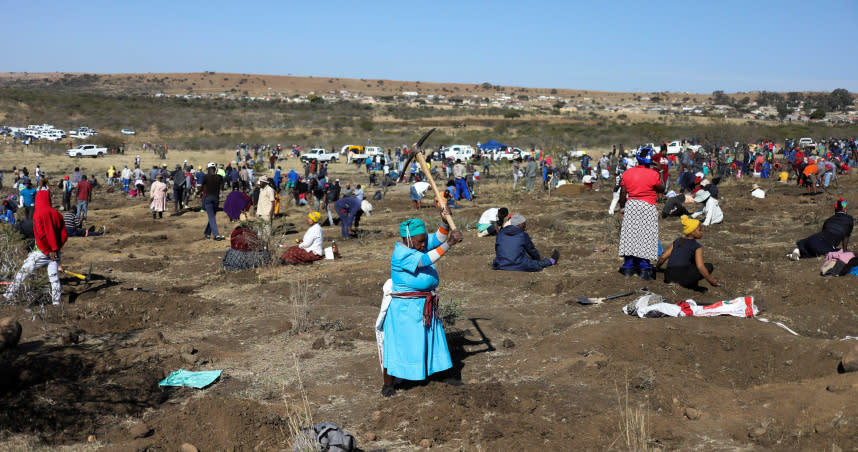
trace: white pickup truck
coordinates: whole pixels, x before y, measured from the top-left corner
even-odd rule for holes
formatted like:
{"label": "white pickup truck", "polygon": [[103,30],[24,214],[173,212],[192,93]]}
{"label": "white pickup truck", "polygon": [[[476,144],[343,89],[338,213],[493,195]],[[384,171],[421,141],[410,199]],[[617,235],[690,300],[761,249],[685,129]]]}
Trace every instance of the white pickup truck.
{"label": "white pickup truck", "polygon": [[[669,155],[680,154],[684,149],[681,141],[676,140],[669,143],[667,148],[667,152]],[[688,149],[695,153],[699,151],[702,147],[701,145],[688,145]],[[652,147],[657,152],[659,151],[659,147]]]}
{"label": "white pickup truck", "polygon": [[93,144],[83,144],[73,148],[68,149],[67,154],[70,157],[102,157],[107,154],[107,147],[99,147]]}
{"label": "white pickup truck", "polygon": [[304,162],[308,162],[311,160],[316,160],[320,162],[325,162],[336,161],[338,158],[338,154],[335,152],[329,152],[325,149],[317,148],[319,149],[313,149],[301,155],[300,161]]}

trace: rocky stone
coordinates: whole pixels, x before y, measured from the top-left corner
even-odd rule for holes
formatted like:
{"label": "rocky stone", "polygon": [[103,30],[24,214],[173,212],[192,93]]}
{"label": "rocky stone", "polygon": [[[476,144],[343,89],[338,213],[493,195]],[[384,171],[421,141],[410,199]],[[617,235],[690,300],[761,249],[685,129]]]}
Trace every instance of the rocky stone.
{"label": "rocky stone", "polygon": [[198,351],[190,344],[183,344],[180,348],[180,352],[183,354],[188,354],[192,355],[196,353]]}
{"label": "rocky stone", "polygon": [[687,407],[684,413],[686,417],[690,420],[695,420],[699,419],[700,415],[699,411],[695,408]]}
{"label": "rocky stone", "polygon": [[143,438],[148,436],[152,433],[152,429],[151,429],[144,423],[140,423],[131,428],[129,432],[132,438],[135,439]]}
{"label": "rocky stone", "polygon": [[183,443],[181,446],[181,452],[199,452],[197,447],[189,443]]}
{"label": "rocky stone", "polygon": [[763,427],[756,427],[749,432],[748,436],[752,439],[757,439],[763,437],[767,432],[767,430]]}
{"label": "rocky stone", "polygon": [[10,348],[16,347],[20,341],[22,330],[21,324],[11,317],[7,317],[0,320],[0,351]]}
{"label": "rocky stone", "polygon": [[364,439],[367,441],[375,441],[376,439],[377,438],[375,433],[372,432],[368,432],[364,435]]}
{"label": "rocky stone", "polygon": [[507,338],[503,340],[502,345],[505,348],[514,348],[516,344],[511,339]]}
{"label": "rocky stone", "polygon": [[428,439],[422,439],[419,443],[420,447],[427,449],[432,447],[432,441]]}
{"label": "rocky stone", "polygon": [[93,443],[91,442],[96,442],[97,439],[95,435],[88,435],[87,440],[87,442]]}
{"label": "rocky stone", "polygon": [[66,333],[61,336],[60,341],[62,345],[67,346],[80,343],[80,333],[73,331],[71,331]]}
{"label": "rocky stone", "polygon": [[843,356],[840,363],[842,372],[858,372],[858,347],[854,347]]}
{"label": "rocky stone", "polygon": [[315,341],[314,341],[311,347],[312,349],[317,350],[324,349],[326,346],[325,338],[324,337],[320,337]]}
{"label": "rocky stone", "polygon": [[185,353],[181,353],[181,357],[183,361],[189,364],[195,364],[197,361],[197,356],[191,354]]}
{"label": "rocky stone", "polygon": [[381,411],[380,411],[377,410],[372,413],[372,420],[374,421],[378,421],[381,417]]}

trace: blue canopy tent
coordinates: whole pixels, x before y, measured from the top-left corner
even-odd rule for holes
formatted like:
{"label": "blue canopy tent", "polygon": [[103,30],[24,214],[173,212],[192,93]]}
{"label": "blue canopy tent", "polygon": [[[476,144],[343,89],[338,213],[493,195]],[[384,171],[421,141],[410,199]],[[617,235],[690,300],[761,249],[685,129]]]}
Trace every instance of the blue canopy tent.
{"label": "blue canopy tent", "polygon": [[494,151],[499,149],[503,149],[507,147],[506,145],[500,143],[493,139],[492,139],[487,142],[479,145],[480,150],[487,151]]}

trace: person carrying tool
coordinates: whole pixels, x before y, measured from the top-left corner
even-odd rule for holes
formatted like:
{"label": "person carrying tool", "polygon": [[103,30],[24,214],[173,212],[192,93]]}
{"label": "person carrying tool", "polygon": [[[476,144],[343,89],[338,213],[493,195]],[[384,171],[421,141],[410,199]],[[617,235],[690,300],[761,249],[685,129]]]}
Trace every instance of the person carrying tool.
{"label": "person carrying tool", "polygon": [[11,301],[25,279],[32,274],[35,269],[47,266],[47,271],[51,286],[51,298],[54,305],[61,305],[61,285],[58,272],[63,270],[61,263],[61,250],[68,237],[62,215],[51,206],[50,193],[46,191],[39,191],[36,195],[33,219],[33,228],[35,240],[35,247],[25,260],[21,268],[17,273],[12,283],[5,292],[4,297],[7,302]]}
{"label": "person carrying tool", "polygon": [[[439,282],[439,276],[434,265],[450,248],[461,241],[463,235],[457,230],[450,231],[446,218],[450,218],[449,209],[441,209],[441,224],[435,233],[428,235],[424,221],[417,219],[410,219],[400,223],[399,232],[402,241],[395,244],[391,260],[392,289],[390,303],[383,320],[384,341],[382,354],[383,380],[382,395],[389,398],[395,394],[394,377],[420,382],[433,374],[445,371],[453,367],[442,323],[438,315],[438,299],[434,292]],[[462,386],[461,380],[448,377],[447,383],[456,386]]]}

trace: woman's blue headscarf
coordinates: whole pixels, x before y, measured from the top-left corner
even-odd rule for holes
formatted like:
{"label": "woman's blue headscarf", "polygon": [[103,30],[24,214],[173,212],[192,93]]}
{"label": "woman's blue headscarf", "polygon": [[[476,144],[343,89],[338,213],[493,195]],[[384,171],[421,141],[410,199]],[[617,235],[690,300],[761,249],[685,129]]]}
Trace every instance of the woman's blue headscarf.
{"label": "woman's blue headscarf", "polygon": [[410,219],[401,223],[399,228],[400,236],[403,237],[407,237],[414,236],[426,233],[426,228],[425,224],[422,220],[418,219]]}

